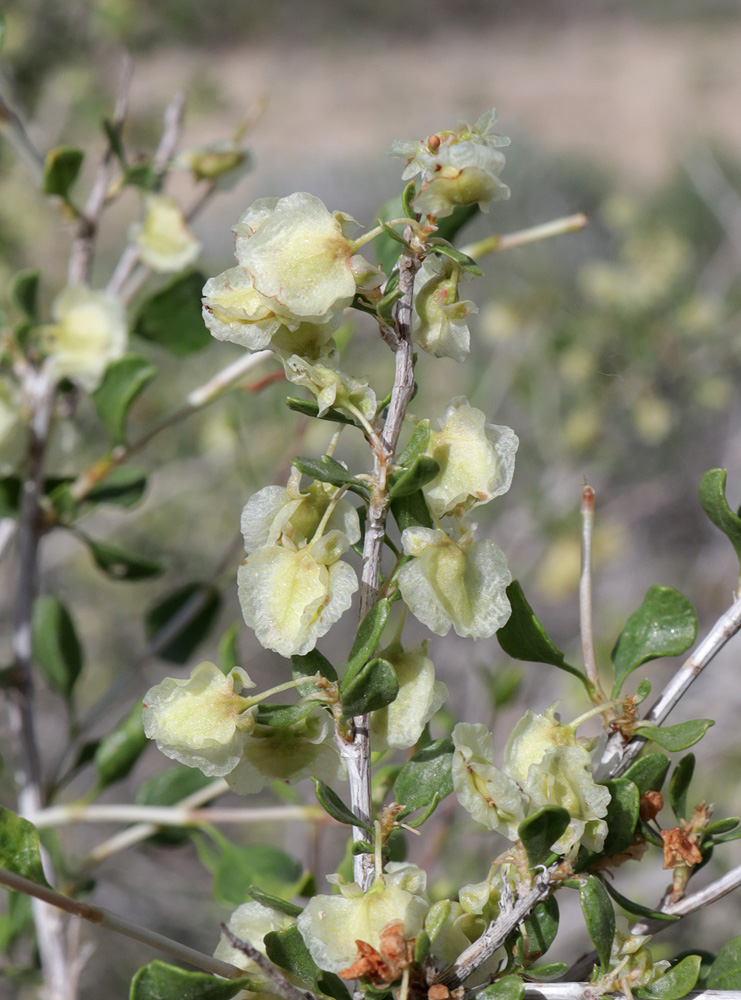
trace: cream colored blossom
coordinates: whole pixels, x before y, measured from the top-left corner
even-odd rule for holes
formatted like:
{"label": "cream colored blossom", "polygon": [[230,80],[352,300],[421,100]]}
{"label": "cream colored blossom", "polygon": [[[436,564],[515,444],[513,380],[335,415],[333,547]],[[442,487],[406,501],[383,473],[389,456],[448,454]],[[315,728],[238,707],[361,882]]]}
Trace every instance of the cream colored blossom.
{"label": "cream colored blossom", "polygon": [[248,675],[238,666],[225,676],[213,663],[206,662],[195,667],[188,679],[168,678],[150,689],[144,697],[143,718],[145,735],[156,741],[159,750],[167,756],[191,767],[197,767],[208,776],[224,776],[234,769],[241,757],[244,746],[255,724],[254,711],[248,707],[248,700],[238,694],[235,688],[246,689],[255,687]]}
{"label": "cream colored blossom", "polygon": [[168,273],[180,271],[195,261],[201,251],[201,244],[189,229],[181,207],[173,197],[160,194],[149,194],[145,201],[145,212],[143,220],[132,225],[129,235],[130,242],[137,247],[141,261],[155,271],[161,273]]}
{"label": "cream colored blossom", "polygon": [[520,789],[514,780],[494,765],[494,752],[492,735],[483,724],[458,723],[454,728],[452,737],[455,748],[452,763],[452,777],[455,793],[461,805],[480,823],[488,829],[498,832],[512,840],[516,840],[518,827],[525,818],[525,802]]}
{"label": "cream colored blossom", "polygon": [[[296,923],[293,917],[255,901],[250,901],[239,906],[232,914],[227,924],[230,931],[238,938],[249,943],[265,957],[267,956],[263,938],[270,932],[282,932]],[[280,995],[275,983],[260,968],[254,960],[250,959],[240,950],[233,946],[223,932],[214,953],[214,957],[220,960],[234,965],[251,978],[254,989],[241,992],[237,997],[245,1000],[257,1000],[258,996],[272,996]]]}
{"label": "cream colored blossom", "polygon": [[370,731],[373,750],[382,750],[390,748],[407,749],[417,743],[425,726],[446,700],[448,694],[447,687],[441,682],[435,680],[435,668],[433,662],[426,656],[426,643],[416,649],[404,649],[399,643],[380,651],[377,655],[391,663],[399,681],[399,692],[393,703],[370,714]]}
{"label": "cream colored blossom", "polygon": [[328,782],[335,782],[346,777],[345,765],[332,741],[332,728],[329,715],[322,711],[317,711],[305,719],[290,726],[268,726],[256,725],[245,742],[241,756],[235,767],[225,776],[229,786],[239,794],[250,794],[258,791],[274,780],[292,784],[309,776]]}
{"label": "cream colored blossom", "polygon": [[304,358],[294,354],[284,362],[287,378],[293,383],[307,388],[315,397],[319,407],[317,415],[321,416],[330,408],[342,410],[365,424],[370,424],[376,415],[376,393],[369,387],[367,379],[361,379],[335,370],[323,364],[311,364]]}
{"label": "cream colored blossom", "polygon": [[265,545],[288,545],[294,548],[301,548],[312,540],[330,504],[335,503],[326,525],[327,532],[336,529],[342,531],[351,546],[361,538],[359,519],[356,508],[344,497],[334,500],[338,489],[327,483],[314,482],[304,490],[300,489],[301,473],[293,467],[286,488],[275,485],[265,487],[250,497],[242,512],[241,527],[245,543],[245,550],[248,554]]}
{"label": "cream colored blossom", "polygon": [[324,970],[339,973],[351,966],[357,955],[356,941],[363,941],[378,950],[381,943],[381,933],[388,924],[399,920],[403,925],[403,933],[406,940],[413,940],[420,932],[429,904],[422,895],[413,893],[402,887],[392,873],[377,878],[365,893],[356,883],[339,885],[340,895],[315,895],[297,919],[298,929],[316,964]]}
{"label": "cream colored blossom", "polygon": [[352,597],[358,586],[357,577],[351,566],[339,559],[349,546],[347,538],[341,531],[333,530],[298,550],[277,545],[266,545],[252,551],[238,571],[239,598],[245,621],[254,630],[260,643],[284,656],[301,655],[308,652],[350,606]]}
{"label": "cream colored blossom", "polygon": [[125,354],[128,336],[125,312],[120,299],[101,291],[94,291],[85,286],[71,286],[63,290],[53,301],[51,311],[55,323],[40,328],[40,345],[49,356],[47,362],[51,376],[57,381],[68,378],[90,393],[98,387],[109,364]]}
{"label": "cream colored blossom", "polygon": [[[256,290],[281,314],[313,322],[324,322],[334,310],[342,309],[351,303],[356,291],[356,282],[353,270],[359,266],[348,232],[357,224],[350,216],[340,212],[330,213],[321,200],[310,194],[300,192],[281,199],[271,198],[261,199],[248,208],[234,227],[236,234],[236,255],[238,263],[249,275]],[[369,268],[366,261],[359,271],[363,273]]]}
{"label": "cream colored blossom", "polygon": [[416,618],[437,634],[445,636],[452,626],[458,635],[478,639],[490,636],[505,624],[512,611],[505,591],[512,578],[503,554],[497,545],[489,539],[474,541],[472,527],[456,540],[440,529],[409,527],[401,534],[404,555],[416,557],[401,567],[398,580],[403,599]]}
{"label": "cream colored blossom", "polygon": [[487,423],[483,412],[471,406],[464,397],[455,397],[438,419],[439,430],[431,430],[429,441],[425,454],[437,461],[440,466],[440,473],[423,488],[430,509],[438,518],[448,514],[460,515],[509,491],[513,475],[518,439],[509,427]]}
{"label": "cream colored blossom", "polygon": [[632,935],[626,918],[619,915],[616,919],[616,930],[612,945],[608,971],[599,976],[590,986],[599,996],[609,993],[621,993],[631,1000],[634,991],[649,986],[666,973],[671,963],[666,960],[654,960],[650,950],[646,946],[652,935]]}
{"label": "cream colored blossom", "polygon": [[422,349],[436,357],[449,357],[460,362],[468,355],[470,346],[470,334],[467,323],[468,316],[479,311],[472,301],[459,299],[458,286],[464,273],[458,264],[446,257],[430,255],[424,261],[415,281],[414,294],[413,339]]}

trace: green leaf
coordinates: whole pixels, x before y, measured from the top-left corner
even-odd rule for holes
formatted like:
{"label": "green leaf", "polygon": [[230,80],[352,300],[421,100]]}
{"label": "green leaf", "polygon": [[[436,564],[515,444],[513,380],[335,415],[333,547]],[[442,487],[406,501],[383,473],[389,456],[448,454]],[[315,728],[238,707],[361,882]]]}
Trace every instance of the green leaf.
{"label": "green leaf", "polygon": [[568,810],[558,806],[547,805],[528,816],[518,827],[518,836],[526,850],[531,867],[545,863],[552,853],[552,845],[560,838],[567,828],[571,818]]}
{"label": "green leaf", "polygon": [[217,663],[219,667],[224,674],[228,674],[235,666],[239,665],[240,658],[238,648],[238,640],[240,628],[239,623],[235,623],[228,628],[220,638],[217,649]]}
{"label": "green leaf", "polygon": [[615,936],[616,924],[614,909],[604,885],[595,875],[589,875],[584,880],[579,890],[580,902],[589,935],[597,951],[601,967],[604,972],[608,969],[612,944]]}
{"label": "green leaf", "polygon": [[353,426],[357,426],[356,421],[344,414],[339,410],[330,407],[319,417],[319,406],[317,402],[294,397],[287,397],[285,400],[287,406],[294,411],[310,417]]}
{"label": "green leaf", "polygon": [[568,969],[567,964],[562,962],[557,962],[545,964],[540,966],[528,968],[525,974],[528,980],[539,981],[548,981],[561,978],[565,974]]}
{"label": "green leaf", "polygon": [[68,146],[59,146],[49,151],[45,159],[43,181],[43,192],[48,195],[53,195],[68,200],[69,191],[79,174],[84,158],[83,150]]}
{"label": "green leaf", "polygon": [[695,756],[691,753],[680,759],[676,766],[671,777],[669,789],[669,799],[672,810],[677,819],[687,819],[687,793],[695,768]]}
{"label": "green leaf", "polygon": [[720,950],[707,975],[706,988],[714,990],[741,990],[741,935],[727,942]]}
{"label": "green leaf", "polygon": [[[170,637],[166,645],[158,650],[157,655],[161,658],[177,664],[185,664],[202,641],[206,639],[220,612],[222,601],[218,590],[212,583],[194,581],[177,588],[159,601],[145,614],[145,633],[148,640],[152,640],[166,628]],[[187,609],[195,607],[199,610],[187,615]]]}
{"label": "green leaf", "polygon": [[293,725],[305,719],[317,709],[317,702],[306,702],[290,705],[263,702],[257,705],[256,721],[260,725],[270,726],[279,728]]}
{"label": "green leaf", "polygon": [[15,873],[43,886],[50,887],[44,874],[40,852],[38,831],[31,823],[0,805],[0,867]]}
{"label": "green leaf", "polygon": [[151,162],[138,162],[130,165],[126,167],[123,173],[123,182],[125,185],[139,188],[144,191],[149,191],[154,190],[160,179],[159,173],[155,169]]}
{"label": "green leaf", "polygon": [[126,426],[128,410],[137,397],[157,373],[156,367],[148,360],[136,354],[130,353],[110,364],[107,368],[102,382],[92,395],[92,400],[113,444],[123,444],[127,441]]}
{"label": "green leaf", "polygon": [[638,685],[634,694],[635,702],[636,705],[641,704],[650,695],[652,687],[650,681],[645,677]]}
{"label": "green leaf", "polygon": [[143,303],[133,329],[136,334],[146,340],[154,342],[179,357],[201,350],[213,341],[202,320],[201,296],[205,278],[200,272],[190,272],[175,279]]}
{"label": "green leaf", "polygon": [[608,826],[608,831],[602,853],[608,855],[617,854],[625,850],[633,843],[639,818],[640,794],[636,785],[626,777],[604,781],[603,785],[609,789],[611,797],[605,818]]}
{"label": "green leaf", "polygon": [[351,475],[343,465],[328,455],[323,455],[320,459],[308,458],[299,456],[291,459],[291,464],[297,468],[303,474],[313,479],[339,487],[346,485],[363,496],[367,496],[367,487],[360,481]]}
{"label": "green leaf", "polygon": [[330,786],[320,779],[312,778],[315,785],[317,799],[324,810],[334,819],[342,824],[355,826],[373,832],[372,824],[364,822],[358,818],[333,790]]}
{"label": "green leaf", "polygon": [[506,592],[512,608],[512,613],[506,624],[497,631],[497,638],[501,647],[509,656],[520,660],[550,664],[577,676],[582,682],[587,683],[586,679],[580,671],[566,663],[564,655],[549,638],[528,602],[518,581],[514,580],[507,588]]}
{"label": "green leaf", "polygon": [[711,719],[688,720],[689,721],[668,727],[663,727],[646,724],[642,724],[636,727],[636,734],[652,741],[669,751],[678,751],[687,749],[698,742],[704,735],[709,727],[715,724]]}
{"label": "green leaf", "polygon": [[213,886],[215,898],[224,905],[239,906],[249,894],[250,888],[256,885],[271,895],[289,899],[306,888],[308,873],[304,872],[301,864],[285,852],[271,845],[260,845],[240,847],[224,839],[219,842],[222,849],[215,869]]}
{"label": "green leaf", "polygon": [[112,469],[105,479],[96,486],[88,493],[86,500],[95,503],[105,503],[129,509],[133,508],[142,500],[147,484],[146,474],[139,468],[127,466],[120,466]]}
{"label": "green leaf", "polygon": [[390,508],[399,528],[402,532],[408,527],[419,526],[433,528],[433,522],[422,490],[409,495],[393,498],[390,503]]}
{"label": "green leaf", "polygon": [[[303,675],[310,679],[318,673],[331,682],[335,682],[339,679],[336,672],[330,661],[316,648],[307,654],[301,655],[295,655],[291,657],[292,669],[292,679],[296,680]],[[308,680],[307,683],[299,685],[296,690],[303,697],[310,695],[318,689],[313,680]]]}
{"label": "green leaf", "polygon": [[393,666],[389,661],[379,657],[371,660],[354,673],[346,684],[344,677],[340,689],[343,714],[349,718],[365,714],[386,707],[395,700],[399,692],[399,682]]}
{"label": "green leaf", "polygon": [[[514,948],[514,954],[519,964],[529,964],[544,955],[548,951],[556,936],[559,924],[559,909],[556,897],[552,895],[537,905],[530,915],[524,922],[526,944],[522,936],[518,936]],[[528,975],[533,975],[533,970],[528,970]]]}
{"label": "green leaf", "polygon": [[726,497],[726,490],[727,470],[718,468],[709,471],[704,475],[699,488],[699,497],[701,505],[712,522],[727,536],[734,548],[741,565],[741,517],[730,509]]}
{"label": "green leaf", "polygon": [[126,157],[122,139],[122,125],[103,118],[101,122],[101,126],[112,151],[121,164],[125,166]]}
{"label": "green leaf", "polygon": [[697,631],[697,617],[691,604],[679,591],[655,584],[648,590],[640,607],[629,618],[612,651],[612,660],[615,667],[615,678],[612,697],[617,697],[625,679],[631,672],[644,663],[657,658],[682,654],[694,643]]}
{"label": "green leaf", "polygon": [[521,978],[515,975],[509,975],[501,978],[491,985],[483,989],[476,993],[477,1000],[523,1000],[525,992],[525,985]]}
{"label": "green leaf", "polygon": [[479,210],[478,205],[470,205],[472,206],[459,207],[455,209],[451,215],[437,220],[437,236],[451,243],[465,225],[473,218],[479,214]]}
{"label": "green leaf", "polygon": [[408,242],[402,235],[398,233],[391,227],[387,225],[385,221],[379,218],[377,221],[382,226],[384,234],[394,241],[406,248],[411,249]]}
{"label": "green leaf", "polygon": [[18,310],[24,314],[30,321],[38,321],[38,292],[40,277],[40,270],[24,270],[14,275],[9,286],[9,297]]}
{"label": "green leaf", "polygon": [[445,256],[452,260],[461,268],[477,276],[483,275],[483,271],[474,259],[447,243],[439,241],[433,237],[428,243],[430,253],[440,256]]}
{"label": "green leaf", "polygon": [[0,50],[1,50],[5,40],[6,28],[6,21],[4,13],[0,10]]}
{"label": "green leaf", "polygon": [[335,974],[323,972],[314,962],[297,927],[294,925],[283,931],[267,933],[264,940],[267,956],[273,964],[293,974],[314,991],[320,992],[337,1000],[352,1000],[346,986]]}
{"label": "green leaf", "polygon": [[[155,806],[173,806],[210,784],[213,779],[205,775],[196,768],[177,766],[155,775],[143,782],[136,791],[135,800],[137,804]],[[182,843],[190,838],[190,830],[185,827],[168,826],[159,828],[150,840],[162,846],[174,846]]]}
{"label": "green leaf", "polygon": [[603,883],[609,894],[618,904],[623,909],[629,913],[644,918],[655,919],[666,922],[676,922],[680,917],[647,907],[643,905],[630,900],[615,889],[611,882],[607,881]]}
{"label": "green leaf", "polygon": [[102,789],[125,778],[132,769],[148,743],[147,738],[144,733],[142,718],[142,700],[136,702],[130,711],[113,730],[99,741],[93,758],[98,780],[98,789]]}
{"label": "green leaf", "polygon": [[33,658],[44,674],[52,688],[68,700],[71,696],[74,686],[83,666],[83,653],[71,615],[63,603],[52,594],[37,598],[33,605],[32,626],[32,646]]}
{"label": "green leaf", "polygon": [[227,980],[205,973],[187,971],[157,960],[138,970],[132,981],[129,994],[129,1000],[230,1000],[243,989],[256,989],[255,980],[248,977]]}
{"label": "green leaf", "polygon": [[279,897],[264,891],[255,885],[247,887],[247,894],[254,900],[267,907],[292,917],[298,917],[302,911],[302,907],[299,906]]}
{"label": "green leaf", "polygon": [[439,463],[434,459],[424,455],[417,458],[409,468],[393,473],[389,480],[388,496],[391,498],[408,496],[416,492],[436,477],[440,471]]}
{"label": "green leaf", "polygon": [[669,969],[660,977],[647,987],[634,990],[634,994],[642,1000],[678,1000],[683,997],[693,989],[699,976],[702,959],[700,955],[690,955]]}
{"label": "green leaf", "polygon": [[738,817],[726,817],[726,818],[718,820],[710,824],[705,828],[704,832],[706,836],[718,836],[729,832],[736,829],[741,821]]}
{"label": "green leaf", "polygon": [[349,655],[340,690],[343,691],[344,687],[372,656],[379,642],[388,618],[390,610],[390,605],[388,600],[384,598],[376,602],[367,613],[360,624]]}
{"label": "green leaf", "polygon": [[402,192],[402,203],[404,214],[409,218],[416,219],[417,215],[414,211],[411,204],[413,198],[416,192],[416,184],[414,180],[410,180]]}
{"label": "green leaf", "polygon": [[637,787],[641,796],[651,790],[660,792],[670,766],[670,760],[665,754],[658,752],[652,752],[642,756],[631,765],[622,776],[633,782]]}
{"label": "green leaf", "polygon": [[117,580],[124,581],[134,581],[151,578],[163,572],[165,568],[162,564],[130,552],[112,543],[97,541],[90,538],[77,530],[78,535],[86,544],[96,565],[107,575]]}
{"label": "green leaf", "polygon": [[452,765],[454,746],[450,736],[434,741],[416,752],[410,760],[404,765],[394,783],[394,795],[397,802],[405,807],[404,815],[426,807],[436,797],[439,801],[453,792]]}
{"label": "green leaf", "polygon": [[415,428],[407,445],[396,461],[397,466],[402,469],[411,466],[425,451],[429,443],[430,431],[430,427],[429,420],[422,420]]}

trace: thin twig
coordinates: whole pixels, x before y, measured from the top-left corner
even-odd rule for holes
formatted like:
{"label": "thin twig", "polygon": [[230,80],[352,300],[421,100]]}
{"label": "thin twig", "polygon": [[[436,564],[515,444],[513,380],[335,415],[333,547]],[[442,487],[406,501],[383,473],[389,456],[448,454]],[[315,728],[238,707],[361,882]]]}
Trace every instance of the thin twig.
{"label": "thin twig", "polygon": [[[525,985],[524,1000],[596,1000],[594,990],[590,988],[590,984],[585,982],[569,982],[567,983],[545,983],[539,984],[529,983]],[[683,1000],[741,1000],[741,991],[695,990],[686,994]]]}
{"label": "thin twig", "polygon": [[493,252],[500,252],[527,245],[544,239],[579,231],[585,227],[589,221],[588,216],[582,212],[524,229],[510,234],[500,235],[496,234],[461,248],[462,252],[477,259],[485,254]]}
{"label": "thin twig", "polygon": [[[374,464],[364,542],[360,597],[360,617],[361,621],[378,599],[382,550],[388,509],[387,480],[398,442],[405,413],[414,391],[413,347],[411,336],[411,315],[414,279],[421,262],[416,255],[405,251],[400,262],[399,287],[403,293],[397,304],[395,325],[398,332],[395,357],[395,377],[382,435],[372,443]],[[364,715],[353,719],[353,740],[348,742],[338,735],[337,746],[347,765],[352,810],[362,821],[371,822],[373,805],[371,799],[369,717]],[[374,874],[374,860],[371,854],[363,853],[353,857],[354,879],[365,891],[370,885]],[[364,840],[368,833],[360,827],[352,827],[353,842]],[[408,227],[404,237],[410,242],[411,231]]]}
{"label": "thin twig", "polygon": [[72,804],[48,807],[26,817],[39,829],[79,823],[133,823],[150,825],[154,830],[161,826],[190,826],[206,824],[215,825],[237,823],[245,824],[291,822],[333,822],[326,812],[318,806],[280,806],[257,808],[235,808],[213,809],[187,808],[180,806],[150,806],[127,804]]}
{"label": "thin twig", "polygon": [[237,979],[244,975],[243,971],[228,963],[218,960],[102,908],[73,899],[7,870],[0,868],[0,883],[15,891],[21,892],[65,912],[137,941],[212,974],[229,979]]}
{"label": "thin twig", "polygon": [[[702,671],[741,628],[741,596],[717,621],[670,681],[642,721],[659,726],[684,695]],[[598,781],[605,776],[614,777],[622,773],[639,754],[645,742],[645,738],[637,736],[628,741],[617,731],[609,739],[597,770]]]}
{"label": "thin twig", "polygon": [[[68,265],[68,285],[86,284],[89,280],[98,229],[101,215],[109,199],[109,186],[111,166],[115,158],[115,152],[112,145],[109,141],[99,166],[87,201],[77,223],[77,231],[71,247]],[[129,93],[133,72],[133,61],[127,52],[123,57],[119,85],[112,122],[113,129],[117,130],[122,127],[127,113]]]}
{"label": "thin twig", "polygon": [[525,919],[539,903],[548,897],[559,878],[563,876],[562,862],[559,862],[535,875],[533,887],[525,891],[511,907],[502,908],[499,915],[479,938],[461,953],[453,964],[436,978],[435,982],[454,990],[466,981],[497,949],[501,947],[520,922]]}
{"label": "thin twig", "polygon": [[44,158],[33,143],[23,122],[18,113],[0,96],[0,133],[4,135],[30,174],[35,185],[40,188],[42,184],[44,172]]}
{"label": "thin twig", "polygon": [[580,631],[583,657],[587,677],[592,685],[596,698],[600,701],[605,701],[601,686],[595,658],[592,616],[592,546],[595,490],[585,482],[582,494],[581,517],[582,530],[581,537],[581,572],[579,594]]}
{"label": "thin twig", "polygon": [[256,948],[248,942],[234,935],[227,925],[222,923],[220,927],[230,944],[257,965],[262,972],[271,980],[277,989],[278,995],[283,997],[287,1000],[316,1000],[313,993],[302,990],[295,986]]}

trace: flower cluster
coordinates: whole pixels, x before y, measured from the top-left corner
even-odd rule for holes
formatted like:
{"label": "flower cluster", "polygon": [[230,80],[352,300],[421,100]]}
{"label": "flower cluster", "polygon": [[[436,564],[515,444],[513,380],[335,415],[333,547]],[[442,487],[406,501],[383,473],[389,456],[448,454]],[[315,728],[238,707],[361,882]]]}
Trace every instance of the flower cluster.
{"label": "flower cluster", "polygon": [[506,590],[512,578],[502,551],[491,539],[474,540],[475,525],[464,516],[471,510],[506,492],[511,484],[518,440],[510,428],[487,423],[483,412],[471,406],[464,397],[454,398],[438,419],[439,430],[431,430],[425,454],[437,462],[441,470],[423,489],[429,509],[437,521],[447,517],[451,530],[414,526],[403,530],[402,541],[404,555],[414,557],[403,565],[399,573],[399,587],[405,602],[414,615],[436,634],[445,635],[452,626],[458,635],[478,639],[490,636],[505,624],[511,612]]}
{"label": "flower cluster", "polygon": [[514,841],[518,839],[518,827],[528,814],[547,805],[555,805],[566,809],[571,817],[570,825],[552,848],[555,853],[571,855],[581,843],[590,850],[601,851],[607,832],[607,825],[604,819],[610,799],[609,789],[594,782],[589,749],[574,734],[574,725],[561,725],[552,707],[543,715],[528,711],[515,727],[506,746],[502,770],[495,766],[492,734],[481,724],[458,723],[453,730],[454,753],[452,771],[454,788],[460,804],[480,823]]}

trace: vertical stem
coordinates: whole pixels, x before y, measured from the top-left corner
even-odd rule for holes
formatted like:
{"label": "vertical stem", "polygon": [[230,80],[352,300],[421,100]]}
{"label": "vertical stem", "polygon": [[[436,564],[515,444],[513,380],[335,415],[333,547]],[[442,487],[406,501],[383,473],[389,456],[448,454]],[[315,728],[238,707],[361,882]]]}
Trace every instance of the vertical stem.
{"label": "vertical stem", "polygon": [[593,687],[593,699],[600,702],[605,700],[601,687],[595,659],[592,618],[592,545],[595,490],[585,482],[582,494],[581,516],[582,524],[581,568],[579,595],[580,629],[583,658],[587,677]]}
{"label": "vertical stem", "polygon": [[[374,467],[364,544],[361,580],[360,615],[361,621],[378,599],[381,557],[388,508],[387,480],[398,442],[405,413],[414,389],[413,347],[411,335],[412,298],[415,275],[422,261],[417,257],[406,251],[401,259],[399,284],[402,294],[396,309],[395,377],[385,423],[379,442],[374,448]],[[367,822],[372,821],[369,724],[368,714],[353,718],[353,741],[340,747],[348,767],[351,807],[357,816]],[[374,863],[372,854],[361,854],[354,857],[354,879],[363,889],[367,889],[374,878]],[[353,826],[353,842],[365,839],[367,835],[364,830]],[[411,232],[408,228],[404,238],[411,240]]]}
{"label": "vertical stem", "polygon": [[[39,543],[43,532],[41,501],[43,493],[43,474],[44,456],[54,407],[55,387],[42,372],[29,369],[24,372],[25,385],[30,397],[32,416],[29,427],[29,440],[19,519],[19,569],[13,623],[13,683],[8,692],[11,726],[18,739],[20,754],[16,777],[19,786],[18,807],[21,815],[34,813],[43,806],[41,762],[35,726],[32,644],[32,611],[38,588]],[[75,990],[75,977],[71,974],[63,920],[60,912],[39,900],[33,900],[33,912],[47,1000],[72,1000]],[[43,857],[49,874],[49,859]]]}

